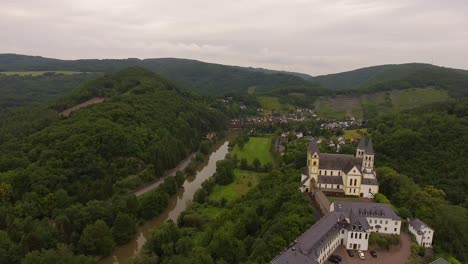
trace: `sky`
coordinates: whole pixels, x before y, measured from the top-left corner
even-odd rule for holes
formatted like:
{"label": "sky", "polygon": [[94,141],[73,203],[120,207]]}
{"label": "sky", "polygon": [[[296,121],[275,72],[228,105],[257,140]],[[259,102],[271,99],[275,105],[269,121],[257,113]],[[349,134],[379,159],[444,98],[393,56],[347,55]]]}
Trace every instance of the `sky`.
{"label": "sky", "polygon": [[148,58],[171,57],[194,59],[208,62],[300,72],[316,75],[340,72],[373,65],[413,62],[429,63],[449,67],[468,69],[468,0],[258,0],[104,0],[0,0],[0,53],[15,53],[65,59],[106,58]]}

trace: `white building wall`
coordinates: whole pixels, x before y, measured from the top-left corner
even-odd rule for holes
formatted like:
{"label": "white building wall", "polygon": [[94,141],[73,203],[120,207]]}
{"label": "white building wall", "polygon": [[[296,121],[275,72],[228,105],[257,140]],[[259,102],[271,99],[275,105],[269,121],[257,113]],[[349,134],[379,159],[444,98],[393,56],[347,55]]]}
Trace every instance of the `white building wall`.
{"label": "white building wall", "polygon": [[347,236],[345,245],[346,249],[348,249],[353,250],[351,249],[360,250],[364,250],[364,251],[368,250],[368,245],[369,233],[361,231],[357,231],[351,230],[347,232]]}
{"label": "white building wall", "polygon": [[373,198],[376,193],[378,193],[379,187],[378,185],[361,185],[361,193],[363,193],[363,197],[366,198]]}
{"label": "white building wall", "polygon": [[328,258],[340,244],[340,233],[337,233],[321,250],[319,255],[317,259],[316,259],[318,263],[326,263],[328,259]]}
{"label": "white building wall", "polygon": [[434,231],[431,229],[426,227],[420,230],[424,232],[422,235],[419,235],[415,229],[410,225],[409,226],[409,230],[415,237],[417,242],[420,246],[427,247],[432,247],[432,243]]}
{"label": "white building wall", "polygon": [[[401,230],[401,221],[399,220],[395,220],[388,218],[387,218],[366,217],[367,220],[370,226],[373,227],[372,231],[375,232],[387,234],[394,234],[399,235]],[[377,224],[381,226],[381,228],[377,230],[376,228]]]}

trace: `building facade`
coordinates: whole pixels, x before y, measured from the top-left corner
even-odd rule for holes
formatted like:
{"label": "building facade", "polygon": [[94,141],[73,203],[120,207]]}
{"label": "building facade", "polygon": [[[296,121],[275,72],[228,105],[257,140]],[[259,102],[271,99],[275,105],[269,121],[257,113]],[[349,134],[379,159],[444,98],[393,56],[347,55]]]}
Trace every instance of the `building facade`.
{"label": "building facade", "polygon": [[409,230],[415,237],[419,245],[427,248],[432,247],[432,243],[434,232],[434,230],[426,224],[419,219],[417,218],[411,218],[413,219],[409,219]]}
{"label": "building facade", "polygon": [[367,142],[363,136],[359,144],[355,155],[323,153],[320,153],[318,145],[315,139],[311,139],[307,154],[307,168],[303,171],[301,181],[301,191],[306,192],[312,192],[314,188],[322,190],[325,194],[338,196],[342,195],[357,196],[368,198],[373,198],[375,194],[379,192],[379,187],[374,167],[374,153],[372,141]]}
{"label": "building facade", "polygon": [[369,237],[372,232],[376,232],[399,235],[401,230],[401,220],[393,210],[389,204],[353,202],[335,201],[330,208],[330,212],[323,217],[296,240],[296,243],[285,250],[271,262],[275,264],[298,263],[312,263],[317,264],[325,263],[336,248],[340,245],[344,245],[346,249],[355,250],[368,250]]}

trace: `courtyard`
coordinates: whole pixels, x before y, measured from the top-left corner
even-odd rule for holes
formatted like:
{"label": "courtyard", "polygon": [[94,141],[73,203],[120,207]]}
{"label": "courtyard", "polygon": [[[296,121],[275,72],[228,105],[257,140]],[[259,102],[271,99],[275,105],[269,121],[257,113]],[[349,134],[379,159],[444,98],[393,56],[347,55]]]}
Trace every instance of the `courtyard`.
{"label": "courtyard", "polygon": [[[342,264],[381,264],[401,264],[405,263],[410,259],[411,255],[411,240],[408,234],[401,232],[400,239],[401,237],[401,245],[397,248],[393,248],[389,250],[375,249],[370,246],[368,251],[364,251],[365,259],[363,260],[360,259],[356,251],[354,251],[354,257],[350,257],[347,253],[345,248],[342,244],[334,251],[333,255],[340,255],[343,259]],[[373,258],[370,254],[370,250],[374,249],[377,252],[378,256],[377,258]],[[327,261],[326,263],[332,263]]]}

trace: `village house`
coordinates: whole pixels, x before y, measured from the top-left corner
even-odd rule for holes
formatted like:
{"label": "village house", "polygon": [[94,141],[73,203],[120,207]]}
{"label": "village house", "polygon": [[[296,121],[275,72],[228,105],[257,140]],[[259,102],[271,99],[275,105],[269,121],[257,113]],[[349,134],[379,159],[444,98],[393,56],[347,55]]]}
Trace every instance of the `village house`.
{"label": "village house", "polygon": [[325,263],[330,256],[339,245],[344,245],[345,248],[351,250],[368,250],[369,234],[373,232],[399,235],[401,230],[401,220],[391,207],[390,204],[337,201],[330,205],[330,211],[296,240],[294,245],[292,245],[271,261],[275,264],[298,263],[309,263],[318,264]]}
{"label": "village house", "polygon": [[358,196],[366,198],[373,198],[375,194],[379,192],[379,187],[374,166],[374,153],[372,141],[367,142],[363,136],[357,148],[356,155],[321,153],[316,140],[312,138],[310,142],[307,154],[307,168],[303,170],[301,180],[301,191],[311,193],[315,189],[321,189],[326,195],[339,196]]}
{"label": "village house", "polygon": [[426,224],[419,219],[417,218],[411,218],[413,219],[409,219],[409,230],[415,237],[419,245],[427,248],[432,247],[432,243],[434,232],[434,230]]}

